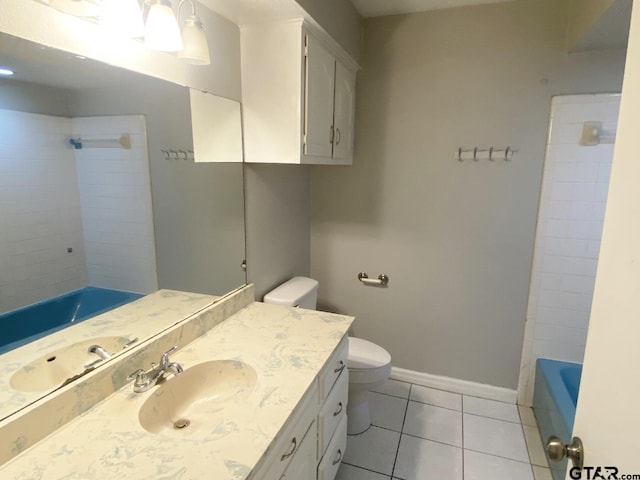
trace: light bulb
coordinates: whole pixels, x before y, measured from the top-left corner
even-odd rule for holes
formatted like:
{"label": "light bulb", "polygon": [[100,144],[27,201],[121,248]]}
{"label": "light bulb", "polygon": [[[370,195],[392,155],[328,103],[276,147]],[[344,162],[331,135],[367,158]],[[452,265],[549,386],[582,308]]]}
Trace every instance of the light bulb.
{"label": "light bulb", "polygon": [[144,36],[145,30],[142,12],[138,0],[102,0],[100,14],[100,24],[115,32],[117,32],[132,38],[138,38]]}

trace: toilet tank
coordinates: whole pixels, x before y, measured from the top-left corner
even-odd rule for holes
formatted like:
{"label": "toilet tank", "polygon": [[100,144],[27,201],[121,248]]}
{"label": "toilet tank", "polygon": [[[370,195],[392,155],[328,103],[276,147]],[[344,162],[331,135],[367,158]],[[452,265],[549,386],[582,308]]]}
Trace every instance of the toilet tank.
{"label": "toilet tank", "polygon": [[313,279],[305,277],[294,277],[276,288],[265,295],[263,299],[264,303],[276,304],[286,306],[298,306],[302,308],[315,310],[317,303],[317,294],[319,283]]}

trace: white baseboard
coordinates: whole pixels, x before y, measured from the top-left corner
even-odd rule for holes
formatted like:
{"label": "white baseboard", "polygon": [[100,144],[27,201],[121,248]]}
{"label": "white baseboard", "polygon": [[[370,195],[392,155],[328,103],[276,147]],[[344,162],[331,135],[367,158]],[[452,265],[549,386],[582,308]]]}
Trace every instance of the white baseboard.
{"label": "white baseboard", "polygon": [[461,394],[509,403],[516,404],[517,400],[517,391],[505,388],[463,380],[413,371],[396,367],[392,367],[390,377],[392,379]]}

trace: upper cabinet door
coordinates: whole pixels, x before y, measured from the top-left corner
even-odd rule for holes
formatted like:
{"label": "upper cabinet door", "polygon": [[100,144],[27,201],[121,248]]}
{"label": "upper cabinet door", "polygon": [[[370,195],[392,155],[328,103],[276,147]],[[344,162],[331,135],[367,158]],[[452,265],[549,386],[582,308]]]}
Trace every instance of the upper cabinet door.
{"label": "upper cabinet door", "polygon": [[304,133],[304,154],[306,155],[331,158],[334,137],[333,124],[334,102],[335,58],[312,36],[306,35],[305,88]]}
{"label": "upper cabinet door", "polygon": [[355,108],[355,99],[356,77],[355,73],[349,70],[339,62],[336,62],[335,81],[335,99],[334,122],[334,136],[333,157],[336,159],[351,161],[353,156]]}
{"label": "upper cabinet door", "polygon": [[243,162],[242,127],[240,103],[190,88],[190,98],[194,156],[194,162],[223,162],[228,163]]}

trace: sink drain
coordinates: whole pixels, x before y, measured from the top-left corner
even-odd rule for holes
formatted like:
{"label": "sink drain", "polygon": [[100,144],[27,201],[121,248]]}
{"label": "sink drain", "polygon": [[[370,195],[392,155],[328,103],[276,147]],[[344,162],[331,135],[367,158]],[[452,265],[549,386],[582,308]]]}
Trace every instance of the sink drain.
{"label": "sink drain", "polygon": [[175,422],[174,423],[174,428],[177,429],[183,429],[189,426],[190,425],[190,421],[187,419],[180,419]]}

